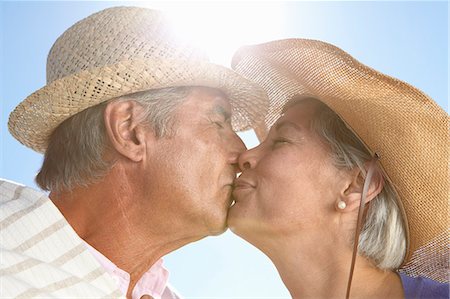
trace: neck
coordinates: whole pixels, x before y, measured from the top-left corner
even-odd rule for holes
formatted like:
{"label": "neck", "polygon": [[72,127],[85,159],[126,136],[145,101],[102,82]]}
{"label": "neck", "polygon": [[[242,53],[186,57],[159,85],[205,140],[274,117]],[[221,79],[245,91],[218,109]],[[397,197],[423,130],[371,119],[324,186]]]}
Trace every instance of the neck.
{"label": "neck", "polygon": [[172,219],[167,214],[170,210],[159,207],[157,198],[148,195],[148,190],[141,192],[131,181],[135,178],[126,179],[127,176],[121,176],[118,180],[114,170],[99,182],[90,185],[84,188],[75,188],[69,192],[50,193],[50,198],[81,238],[105,256],[120,268],[130,274],[130,283],[128,293],[132,291],[136,283],[153,264],[163,256],[191,242],[201,239],[203,236],[182,229],[184,223],[168,223],[167,219]]}
{"label": "neck", "polygon": [[[304,236],[300,237],[296,236],[286,236],[271,239],[270,243],[266,243],[269,238],[264,238],[264,243],[260,242],[258,246],[274,263],[285,285],[294,299],[303,298],[345,298],[349,275],[352,251],[343,241],[331,238]],[[378,269],[365,258],[358,256],[353,276],[350,298],[403,298],[400,278],[395,273]]]}

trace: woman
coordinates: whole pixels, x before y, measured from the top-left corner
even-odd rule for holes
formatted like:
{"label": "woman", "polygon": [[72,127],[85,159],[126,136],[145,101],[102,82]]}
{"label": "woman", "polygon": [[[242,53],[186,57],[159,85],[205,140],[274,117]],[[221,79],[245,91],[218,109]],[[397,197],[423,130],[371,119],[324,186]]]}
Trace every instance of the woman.
{"label": "woman", "polygon": [[323,42],[298,39],[291,39],[242,48],[234,55],[233,69],[263,86],[269,94],[271,106],[264,123],[255,129],[260,140],[264,140],[259,146],[242,154],[239,161],[243,174],[236,180],[234,191],[235,204],[230,208],[228,222],[231,230],[263,251],[274,263],[293,298],[448,298],[448,148],[448,115],[428,97],[410,85],[379,73],[363,65],[341,50]]}

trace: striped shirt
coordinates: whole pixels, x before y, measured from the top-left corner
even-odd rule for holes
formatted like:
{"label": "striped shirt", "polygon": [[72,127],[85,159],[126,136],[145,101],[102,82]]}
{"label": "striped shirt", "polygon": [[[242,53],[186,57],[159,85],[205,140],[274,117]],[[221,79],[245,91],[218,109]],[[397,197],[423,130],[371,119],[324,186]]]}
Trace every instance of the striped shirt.
{"label": "striped shirt", "polygon": [[[8,181],[0,179],[0,226],[1,232],[0,247],[1,253],[0,276],[0,297],[15,298],[47,297],[60,298],[125,298],[114,280],[90,253],[83,240],[79,237],[47,195],[27,187]],[[173,292],[165,292],[174,296],[165,298],[174,299],[178,298]]]}

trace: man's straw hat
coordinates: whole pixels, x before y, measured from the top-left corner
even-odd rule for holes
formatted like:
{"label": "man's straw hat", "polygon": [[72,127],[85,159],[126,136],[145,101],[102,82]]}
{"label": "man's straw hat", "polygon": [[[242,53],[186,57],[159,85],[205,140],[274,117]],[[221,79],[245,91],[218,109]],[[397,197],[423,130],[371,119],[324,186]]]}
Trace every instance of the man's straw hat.
{"label": "man's straw hat", "polygon": [[76,23],[62,34],[57,40],[50,51],[47,62],[47,85],[33,93],[17,106],[10,116],[8,126],[12,135],[23,144],[39,152],[44,152],[47,146],[48,139],[53,130],[66,119],[85,109],[110,99],[120,96],[146,90],[180,86],[204,86],[220,89],[229,97],[232,107],[232,123],[235,130],[249,129],[262,121],[267,110],[268,102],[265,92],[255,84],[244,79],[231,70],[208,62],[205,56],[187,43],[176,37],[164,16],[158,11],[135,7],[115,7],[98,12]]}
{"label": "man's straw hat", "polygon": [[380,157],[381,166],[398,193],[407,224],[407,254],[403,271],[411,275],[421,275],[444,282],[448,282],[449,250],[449,172],[448,168],[449,148],[449,116],[434,101],[422,92],[408,84],[380,73],[362,64],[337,47],[320,41],[300,39],[288,39],[252,46],[242,47],[234,56],[232,66],[237,72],[258,83],[267,91],[270,101],[269,112],[266,116],[264,124],[255,128],[259,139],[264,138],[268,130],[280,116],[284,105],[294,96],[311,95],[321,100],[339,115],[349,128],[359,137],[371,154],[377,153]]}

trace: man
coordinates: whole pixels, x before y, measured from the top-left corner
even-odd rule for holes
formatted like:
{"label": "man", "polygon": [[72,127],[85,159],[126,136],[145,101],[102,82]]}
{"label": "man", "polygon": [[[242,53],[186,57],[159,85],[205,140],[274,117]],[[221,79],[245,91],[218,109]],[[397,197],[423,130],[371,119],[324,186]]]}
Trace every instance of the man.
{"label": "man", "polygon": [[2,242],[2,297],[85,297],[178,298],[167,284],[168,273],[162,266],[161,257],[180,247],[209,235],[221,234],[226,228],[226,214],[231,202],[230,197],[237,168],[237,157],[246,148],[232,129],[248,129],[263,119],[268,102],[263,91],[230,70],[207,62],[204,56],[184,42],[177,40],[161,13],[143,8],[119,7],[104,10],[79,21],[60,36],[50,51],[47,63],[47,85],[31,95],[16,107],[9,119],[9,131],[20,142],[34,150],[45,153],[43,165],[35,180],[41,188],[50,192],[48,196],[29,188],[6,181],[0,181]]}

